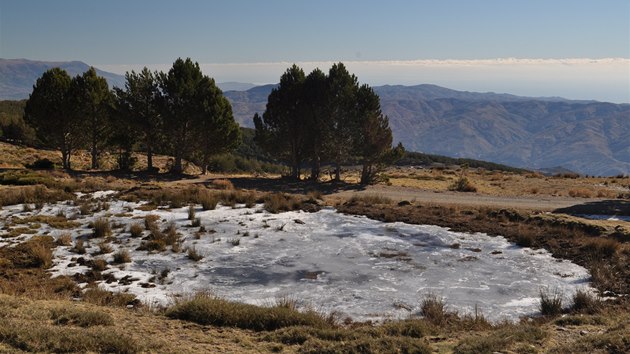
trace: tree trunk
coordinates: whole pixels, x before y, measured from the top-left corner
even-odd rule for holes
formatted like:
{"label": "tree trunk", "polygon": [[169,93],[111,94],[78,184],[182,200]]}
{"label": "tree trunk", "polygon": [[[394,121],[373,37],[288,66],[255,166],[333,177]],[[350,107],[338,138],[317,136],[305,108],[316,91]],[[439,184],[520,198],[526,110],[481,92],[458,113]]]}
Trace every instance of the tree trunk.
{"label": "tree trunk", "polygon": [[337,181],[341,181],[340,175],[341,171],[341,169],[339,161],[337,161],[339,160],[335,161],[335,180]]}
{"label": "tree trunk", "polygon": [[319,156],[318,156],[313,159],[311,169],[311,180],[312,180],[316,182],[319,180],[321,168],[320,170],[321,165],[321,162]]}
{"label": "tree trunk", "polygon": [[182,158],[181,154],[179,154],[175,156],[175,158],[174,165],[172,169],[172,172],[178,173],[182,173],[183,169],[182,168]]}
{"label": "tree trunk", "polygon": [[97,169],[99,168],[98,163],[98,153],[96,141],[93,141],[92,146],[91,156],[92,158],[92,164],[91,168],[93,169]]}
{"label": "tree trunk", "polygon": [[362,170],[360,184],[365,185],[370,184],[372,178],[371,167],[366,164],[364,164]]}
{"label": "tree trunk", "polygon": [[153,161],[152,157],[153,157],[152,147],[153,146],[149,145],[147,147],[147,170],[151,172],[152,172],[153,168]]}

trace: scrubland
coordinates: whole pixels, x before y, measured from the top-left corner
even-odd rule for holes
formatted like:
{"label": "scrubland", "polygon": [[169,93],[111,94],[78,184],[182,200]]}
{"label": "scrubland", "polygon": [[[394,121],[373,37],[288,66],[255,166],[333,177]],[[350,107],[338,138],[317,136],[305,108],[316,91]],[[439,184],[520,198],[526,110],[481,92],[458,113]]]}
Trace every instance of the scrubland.
{"label": "scrubland", "polygon": [[[273,212],[301,209],[313,210],[326,203],[345,213],[366,215],[377,220],[438,225],[464,232],[480,232],[503,236],[520,246],[546,249],[558,258],[567,259],[588,269],[600,297],[588,293],[562,294],[540,290],[540,315],[514,322],[489,323],[482,313],[460,314],[448,310],[444,299],[434,294],[419,294],[417,301],[421,310],[404,320],[381,323],[360,323],[316,310],[295,309],[298,299],[285,298],[263,307],[232,302],[209,293],[199,293],[176,299],[167,307],[146,306],[129,294],[104,291],[89,281],[82,290],[75,279],[63,276],[51,278],[49,271],[56,248],[71,245],[72,239],[62,235],[56,238],[39,233],[33,224],[48,225],[59,230],[72,230],[76,227],[70,215],[36,216],[7,228],[8,220],[0,220],[5,227],[2,238],[11,239],[21,235],[30,235],[28,241],[0,248],[0,350],[8,352],[219,352],[384,353],[484,353],[503,352],[526,353],[621,353],[630,351],[630,266],[630,227],[628,222],[589,220],[572,215],[506,208],[425,203],[413,200],[393,200],[385,195],[358,195],[353,198],[339,197],[336,192],[355,188],[349,181],[332,187],[328,181],[320,187],[310,184],[299,194],[271,193],[266,188],[241,190],[238,181],[229,176],[153,177],[87,172],[5,170],[0,173],[0,206],[20,205],[36,210],[51,202],[80,199],[76,194],[105,190],[120,191],[119,198],[130,201],[147,201],[145,208],[183,207],[196,202],[205,210],[224,205],[263,203],[266,210]],[[468,170],[464,173],[477,192],[447,192],[503,196],[559,196],[575,199],[575,204],[615,201],[622,210],[628,203],[629,179],[621,176],[612,178],[592,178]],[[462,171],[443,169],[391,169],[382,183],[384,188],[402,186],[444,193],[462,176]],[[169,229],[155,229],[150,219],[136,221],[129,230],[130,236],[154,233],[157,246],[174,247],[178,243],[169,241]],[[104,244],[98,247],[102,255],[112,254],[113,264],[90,263],[95,275],[103,267],[122,266],[135,260],[123,252],[114,252]],[[114,226],[102,221],[93,224],[93,237],[106,239]],[[85,201],[85,214],[108,208],[105,203]],[[270,182],[281,191],[286,183],[278,179]],[[192,263],[199,255],[189,249],[186,254]],[[2,166],[15,167],[22,163],[5,160]],[[79,256],[84,245],[72,244]],[[198,216],[189,212],[191,225]],[[38,158],[46,157],[45,152],[36,151]]]}

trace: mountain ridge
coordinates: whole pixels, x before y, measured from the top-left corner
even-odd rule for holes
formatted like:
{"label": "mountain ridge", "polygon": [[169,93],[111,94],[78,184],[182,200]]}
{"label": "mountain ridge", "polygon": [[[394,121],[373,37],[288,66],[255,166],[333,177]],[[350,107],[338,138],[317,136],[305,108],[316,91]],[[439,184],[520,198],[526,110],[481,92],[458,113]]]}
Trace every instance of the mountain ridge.
{"label": "mountain ridge", "polygon": [[[558,166],[587,175],[630,175],[630,104],[618,104],[594,101],[573,100],[557,97],[523,97],[504,93],[459,91],[429,84],[411,86],[395,85],[373,86],[380,98],[382,110],[389,118],[395,142],[401,141],[408,150],[461,158],[480,159],[522,168],[541,169]],[[84,72],[89,66],[82,62],[46,62],[21,59],[0,59],[0,99],[22,99],[28,97],[37,78],[50,67],[60,66],[74,75]],[[264,112],[269,94],[277,84],[255,86],[246,90],[235,91],[228,88],[246,88],[254,84],[229,82],[217,85],[225,87],[224,94],[232,105],[235,119],[243,127],[253,127],[252,115]],[[98,74],[105,77],[111,86],[124,86],[124,76],[97,70]]]}

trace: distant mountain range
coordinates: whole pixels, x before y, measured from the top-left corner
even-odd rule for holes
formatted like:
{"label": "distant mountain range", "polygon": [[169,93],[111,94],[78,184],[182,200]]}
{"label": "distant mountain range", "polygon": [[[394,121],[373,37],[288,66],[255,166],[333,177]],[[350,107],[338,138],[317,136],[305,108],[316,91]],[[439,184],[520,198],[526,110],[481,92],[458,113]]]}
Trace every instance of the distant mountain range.
{"label": "distant mountain range", "polygon": [[[533,98],[506,94],[463,92],[432,85],[404,86],[386,86],[373,87],[380,97],[382,109],[389,118],[395,142],[401,141],[408,150],[455,157],[472,158],[532,169],[562,168],[590,175],[605,175],[630,174],[630,105],[588,101],[574,101],[553,97]],[[236,120],[243,126],[253,127],[252,118],[255,112],[264,113],[267,97],[274,85],[264,85],[245,91],[229,91],[224,94],[231,101]]]}
{"label": "distant mountain range", "polygon": [[[28,98],[37,79],[47,70],[54,67],[59,67],[67,71],[71,77],[81,74],[89,69],[90,65],[80,61],[60,62],[36,61],[24,59],[4,59],[0,58],[0,100],[16,100]],[[125,81],[125,76],[100,70],[96,68],[97,74],[105,78],[111,87],[124,87]],[[234,82],[216,83],[223,90],[247,90],[256,86],[255,84]]]}
{"label": "distant mountain range", "polygon": [[[35,61],[24,59],[0,59],[0,99],[10,99],[14,100],[28,98],[37,79],[47,70],[54,67],[59,67],[67,71],[71,76],[75,76],[88,70],[90,66],[80,61],[62,62],[55,62]],[[96,69],[97,74],[107,79],[110,87],[117,86],[121,87],[124,86],[124,76],[103,71]]]}
{"label": "distant mountain range", "polygon": [[[401,141],[408,150],[441,155],[479,159],[520,167],[538,169],[566,169],[589,175],[605,175],[630,174],[630,104],[616,104],[592,101],[574,101],[556,97],[524,97],[505,94],[457,91],[433,85],[404,86],[386,85],[373,88],[380,97],[383,112],[389,116],[395,142]],[[0,59],[0,99],[22,99],[28,97],[37,78],[48,68],[60,66],[73,75],[84,72],[90,66],[81,62],[42,62],[19,59],[12,60]],[[230,82],[218,84],[232,105],[235,118],[242,126],[253,127],[252,115],[264,112],[268,95],[276,85],[255,86],[248,84]],[[124,86],[124,76],[100,71],[97,72],[107,79],[111,86]]]}

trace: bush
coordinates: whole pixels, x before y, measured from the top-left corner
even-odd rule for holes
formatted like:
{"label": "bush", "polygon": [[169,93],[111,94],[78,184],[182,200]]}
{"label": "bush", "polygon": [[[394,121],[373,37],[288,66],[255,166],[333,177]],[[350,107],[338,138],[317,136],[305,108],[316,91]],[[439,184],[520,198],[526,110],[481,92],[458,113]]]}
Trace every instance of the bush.
{"label": "bush", "polygon": [[582,313],[593,314],[598,313],[601,309],[601,305],[598,299],[593,295],[586,291],[577,290],[573,297],[573,303],[571,309],[576,312]]}
{"label": "bush", "polygon": [[113,256],[113,263],[116,264],[130,263],[131,261],[131,256],[129,252],[125,249],[123,249],[116,252]]}
{"label": "bush", "polygon": [[477,188],[471,183],[467,177],[463,176],[459,178],[447,188],[451,191],[466,192],[476,192]]}
{"label": "bush", "polygon": [[188,209],[188,220],[194,220],[196,215],[194,205],[190,205]]}
{"label": "bush", "polygon": [[540,289],[540,311],[543,316],[556,316],[562,313],[563,309],[562,307],[563,303],[563,297],[559,290],[550,291],[545,289]]}
{"label": "bush", "polygon": [[104,312],[90,311],[82,311],[73,309],[61,308],[51,310],[51,318],[56,325],[74,325],[82,327],[103,326],[110,326],[114,324],[112,316]]}
{"label": "bush", "polygon": [[72,243],[72,238],[71,234],[67,233],[62,233],[64,234],[59,235],[56,240],[55,243],[59,246],[70,246]]}
{"label": "bush", "polygon": [[203,210],[213,210],[215,209],[217,204],[218,204],[218,199],[215,195],[210,192],[206,190],[201,190],[199,193],[198,198]]}
{"label": "bush", "polygon": [[300,312],[289,308],[276,306],[267,308],[224,300],[201,292],[190,299],[179,302],[165,312],[168,317],[189,321],[204,325],[235,327],[260,331],[270,331],[285,327],[305,325],[315,327],[325,327],[331,325],[331,320],[314,311]]}
{"label": "bush", "polygon": [[434,324],[438,325],[445,324],[447,317],[447,313],[445,307],[445,303],[443,299],[434,294],[427,294],[421,303],[421,308],[420,312],[423,317],[428,321]]}
{"label": "bush", "polygon": [[144,230],[141,224],[135,223],[130,226],[129,231],[131,235],[131,237],[136,238],[138,238],[142,236]]}
{"label": "bush", "polygon": [[187,255],[188,258],[194,261],[199,261],[205,257],[199,253],[194,246],[193,248],[188,248]]}
{"label": "bush", "polygon": [[55,164],[53,162],[46,158],[42,159],[39,159],[29,165],[27,165],[28,168],[37,169],[42,169],[51,170],[55,168]]}
{"label": "bush", "polygon": [[264,209],[271,213],[275,213],[288,211],[299,210],[304,202],[296,197],[289,195],[278,193],[273,193],[267,195],[264,199]]}
{"label": "bush", "polygon": [[95,238],[103,238],[111,235],[112,233],[111,226],[108,219],[104,218],[99,218],[93,222],[93,232],[92,237]]}

